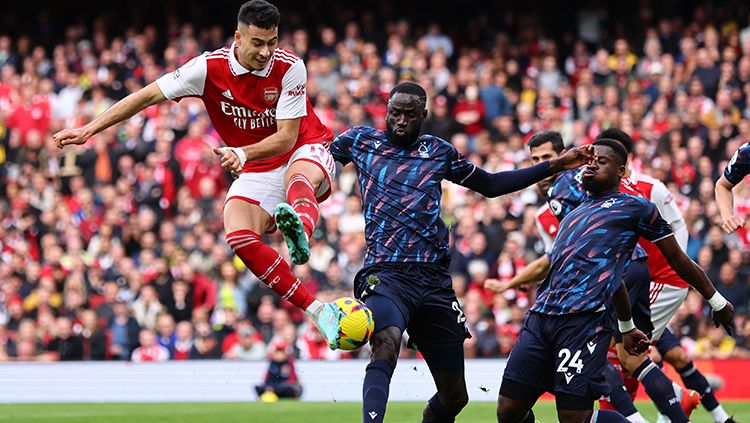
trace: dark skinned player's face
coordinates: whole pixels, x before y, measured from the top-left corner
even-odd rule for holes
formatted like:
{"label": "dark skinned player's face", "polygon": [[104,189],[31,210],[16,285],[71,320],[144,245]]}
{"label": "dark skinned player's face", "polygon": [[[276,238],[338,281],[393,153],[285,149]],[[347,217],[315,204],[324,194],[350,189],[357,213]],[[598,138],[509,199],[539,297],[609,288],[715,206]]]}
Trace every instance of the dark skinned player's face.
{"label": "dark skinned player's face", "polygon": [[389,139],[400,146],[404,147],[413,143],[419,136],[422,124],[426,118],[427,112],[422,101],[416,95],[404,93],[397,93],[392,96],[388,102],[386,120],[387,132]]}
{"label": "dark skinned player's face", "polygon": [[582,175],[582,185],[585,190],[595,194],[607,191],[619,185],[621,179],[625,173],[625,168],[620,158],[611,147],[603,145],[594,145],[595,153],[595,157],[591,164],[587,165],[584,169]]}

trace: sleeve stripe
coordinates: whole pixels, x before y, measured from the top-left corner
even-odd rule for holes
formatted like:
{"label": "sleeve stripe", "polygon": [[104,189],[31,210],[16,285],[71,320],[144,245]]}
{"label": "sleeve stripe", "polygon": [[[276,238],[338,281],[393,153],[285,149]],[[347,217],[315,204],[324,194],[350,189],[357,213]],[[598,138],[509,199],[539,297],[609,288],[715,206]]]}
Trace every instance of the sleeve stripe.
{"label": "sleeve stripe", "polygon": [[464,178],[459,182],[459,184],[463,184],[474,172],[476,169],[476,165],[472,164],[473,167],[472,168],[471,172]]}
{"label": "sleeve stripe", "polygon": [[650,242],[655,243],[662,240],[667,238],[671,236],[674,236],[674,233],[670,233],[668,234],[653,240],[650,240]]}

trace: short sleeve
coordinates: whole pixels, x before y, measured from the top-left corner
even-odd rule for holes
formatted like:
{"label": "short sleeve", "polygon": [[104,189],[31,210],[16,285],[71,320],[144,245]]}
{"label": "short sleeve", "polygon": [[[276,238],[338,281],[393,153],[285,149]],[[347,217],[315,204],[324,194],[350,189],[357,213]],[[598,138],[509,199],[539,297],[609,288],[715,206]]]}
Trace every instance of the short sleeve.
{"label": "short sleeve", "polygon": [[642,237],[651,242],[655,242],[673,235],[671,227],[661,216],[658,209],[655,204],[645,199],[638,199],[633,206],[632,215],[638,217],[636,232]]}
{"label": "short sleeve", "polygon": [[736,185],[746,176],[750,173],[750,143],[745,143],[735,152],[725,169],[723,175],[731,184]]}
{"label": "short sleeve", "polygon": [[302,60],[297,60],[286,72],[282,79],[281,88],[281,92],[276,109],[276,119],[296,119],[307,115],[307,97],[306,93],[307,77],[306,68]]}
{"label": "short sleeve", "polygon": [[361,134],[361,131],[359,127],[355,127],[349,129],[334,139],[330,146],[330,151],[335,160],[340,163],[345,165],[352,162],[352,153],[354,144]]}
{"label": "short sleeve", "polygon": [[448,170],[445,179],[460,185],[475,171],[476,165],[474,164],[457,151],[454,146],[446,142],[445,143],[448,149],[446,158],[447,160]]}
{"label": "short sleeve", "polygon": [[684,219],[676,202],[666,186],[661,181],[655,181],[652,188],[651,195],[651,201],[655,204],[664,220],[671,224]]}
{"label": "short sleeve", "polygon": [[203,95],[207,73],[207,60],[204,54],[192,59],[176,70],[157,79],[156,83],[164,96],[168,99],[173,100],[191,96],[199,96]]}

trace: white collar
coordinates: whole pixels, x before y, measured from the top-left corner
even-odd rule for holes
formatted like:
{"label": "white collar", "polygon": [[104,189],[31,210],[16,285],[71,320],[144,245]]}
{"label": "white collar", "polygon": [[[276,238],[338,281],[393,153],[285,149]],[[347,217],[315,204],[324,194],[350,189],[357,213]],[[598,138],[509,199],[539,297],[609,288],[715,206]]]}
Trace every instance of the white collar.
{"label": "white collar", "polygon": [[252,70],[248,69],[241,64],[236,57],[235,48],[236,46],[234,41],[230,47],[229,55],[229,61],[230,67],[234,75],[239,76],[251,72],[255,75],[261,77],[267,77],[270,73],[271,69],[273,65],[274,54],[269,58],[268,62],[264,68],[260,70]]}

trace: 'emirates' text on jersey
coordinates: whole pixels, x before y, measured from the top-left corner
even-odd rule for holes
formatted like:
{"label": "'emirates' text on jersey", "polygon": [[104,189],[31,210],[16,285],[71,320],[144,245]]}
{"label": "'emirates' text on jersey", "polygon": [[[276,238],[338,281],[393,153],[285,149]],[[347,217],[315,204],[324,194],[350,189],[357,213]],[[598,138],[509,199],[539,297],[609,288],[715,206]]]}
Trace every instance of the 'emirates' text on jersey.
{"label": "'emirates' text on jersey", "polygon": [[212,122],[224,142],[233,147],[252,145],[277,132],[277,120],[301,118],[299,134],[295,145],[289,152],[275,157],[246,163],[243,172],[262,172],[274,169],[286,164],[293,153],[302,145],[329,141],[333,139],[333,133],[323,125],[315,114],[306,92],[307,74],[304,62],[292,52],[277,47],[263,70],[252,71],[242,66],[235,57],[234,42],[231,46],[197,56],[175,71],[159,78],[156,82],[165,97],[178,101],[184,97],[201,97]]}
{"label": "'emirates' text on jersey", "polygon": [[543,314],[558,315],[572,314],[587,311],[595,311],[609,306],[612,296],[621,283],[623,274],[631,260],[632,252],[640,236],[654,242],[672,235],[671,227],[661,217],[655,205],[643,198],[617,192],[589,198],[572,211],[562,220],[550,256],[550,272],[540,287],[532,310]]}
{"label": "'emirates' text on jersey", "polygon": [[475,169],[475,165],[460,155],[450,143],[430,135],[421,135],[410,147],[402,148],[390,142],[385,132],[364,126],[359,126],[350,129],[335,139],[331,146],[331,152],[336,160],[344,164],[351,162],[355,165],[360,187],[366,223],[365,231],[367,243],[366,265],[383,262],[410,262],[433,263],[448,260],[449,237],[447,228],[440,216],[442,191],[440,182],[444,179],[461,185]]}

